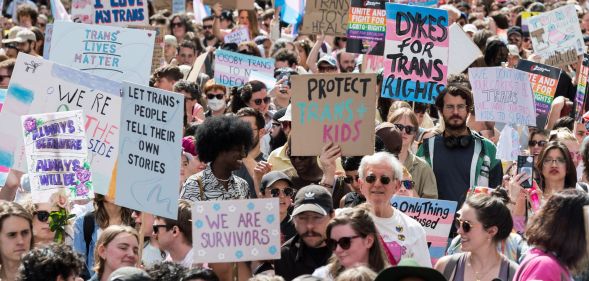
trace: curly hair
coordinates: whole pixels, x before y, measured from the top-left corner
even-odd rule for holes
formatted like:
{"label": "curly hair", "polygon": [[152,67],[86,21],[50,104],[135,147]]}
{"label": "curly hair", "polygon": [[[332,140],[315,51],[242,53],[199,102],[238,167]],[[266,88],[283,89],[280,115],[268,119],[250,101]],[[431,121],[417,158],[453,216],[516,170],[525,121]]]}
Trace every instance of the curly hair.
{"label": "curly hair", "polygon": [[253,133],[251,127],[248,123],[233,116],[217,116],[205,119],[202,125],[197,129],[196,136],[196,147],[200,160],[206,163],[213,162],[221,152],[229,151],[237,147],[243,147],[248,154],[253,144]]}
{"label": "curly hair", "polygon": [[445,89],[440,92],[435,101],[436,108],[441,112],[444,106],[444,97],[448,94],[455,97],[459,96],[459,97],[463,98],[466,102],[467,108],[469,113],[474,106],[474,102],[472,92],[462,84],[455,83],[450,83]]}
{"label": "curly hair", "polygon": [[181,265],[171,261],[162,261],[164,262],[154,264],[145,271],[155,280],[162,281],[176,281],[181,279],[187,273],[188,269]]}
{"label": "curly hair", "polygon": [[186,281],[190,280],[199,279],[206,281],[219,281],[218,277],[213,270],[206,268],[196,268],[194,269],[190,269],[184,276],[181,280],[182,281]]}
{"label": "curly hair", "polygon": [[23,256],[17,279],[19,281],[56,280],[60,275],[64,280],[71,276],[78,276],[84,267],[83,257],[72,249],[70,245],[52,243],[39,248],[33,249]]}

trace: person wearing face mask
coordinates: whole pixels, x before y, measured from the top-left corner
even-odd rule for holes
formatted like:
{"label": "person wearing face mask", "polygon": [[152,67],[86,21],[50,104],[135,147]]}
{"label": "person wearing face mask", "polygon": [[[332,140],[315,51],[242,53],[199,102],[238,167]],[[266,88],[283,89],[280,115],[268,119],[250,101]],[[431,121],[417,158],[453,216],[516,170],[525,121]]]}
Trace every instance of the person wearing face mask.
{"label": "person wearing face mask", "polygon": [[207,106],[209,110],[204,113],[206,118],[213,116],[220,116],[225,114],[227,106],[225,97],[226,89],[224,86],[215,83],[214,79],[210,79],[205,83],[204,90],[205,96],[207,100]]}

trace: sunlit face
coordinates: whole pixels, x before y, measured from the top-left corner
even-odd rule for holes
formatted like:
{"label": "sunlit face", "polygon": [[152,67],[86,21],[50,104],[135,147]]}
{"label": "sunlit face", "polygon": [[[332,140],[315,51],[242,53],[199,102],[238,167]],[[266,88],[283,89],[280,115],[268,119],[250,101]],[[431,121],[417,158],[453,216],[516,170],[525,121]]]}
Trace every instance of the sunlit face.
{"label": "sunlit face", "polygon": [[351,188],[354,191],[359,193],[361,192],[361,188],[360,184],[358,180],[358,171],[345,171],[346,180],[346,184],[348,184]]}
{"label": "sunlit face", "polygon": [[178,41],[180,44],[181,40],[179,39],[183,39],[185,34],[186,34],[186,27],[182,21],[179,17],[174,17],[171,22],[172,28],[172,35],[174,35],[179,41]]}
{"label": "sunlit face", "polygon": [[456,130],[464,129],[466,126],[466,122],[468,115],[468,110],[466,100],[460,96],[455,96],[448,94],[446,94],[443,99],[444,101],[444,106],[442,110],[443,119],[446,126],[451,129]]}
{"label": "sunlit face", "polygon": [[248,12],[247,10],[241,10],[239,13],[238,20],[239,24],[244,26],[249,27],[250,21],[249,23]]}
{"label": "sunlit face", "polygon": [[157,79],[156,80],[154,86],[154,87],[165,90],[169,91],[173,91],[173,86],[175,82],[174,80],[169,79],[165,77],[161,77]]}
{"label": "sunlit face", "polygon": [[[378,205],[385,204],[389,204],[390,200],[394,194],[398,191],[400,182],[399,180],[395,178],[392,168],[388,165],[384,164],[377,164],[375,165],[367,165],[364,172],[365,178],[359,179],[362,193],[370,204]],[[372,183],[367,182],[367,176],[375,176],[376,180]],[[383,183],[383,178],[388,177],[390,181],[386,184]]]}
{"label": "sunlit face", "polygon": [[330,216],[325,216],[311,211],[307,211],[296,215],[293,220],[296,229],[301,238],[307,246],[314,248],[320,247],[324,244],[324,240],[326,239],[325,231],[330,219]]}
{"label": "sunlit face", "polygon": [[[461,240],[461,250],[464,252],[472,251],[480,248],[492,242],[488,239],[493,237],[485,230],[483,226],[477,218],[475,209],[468,205],[469,204],[464,204],[462,208],[459,211],[459,218],[463,223],[462,227],[457,228],[457,233],[460,234]],[[467,233],[464,229],[464,222],[470,223],[470,229]]]}
{"label": "sunlit face", "polygon": [[568,148],[571,158],[576,167],[580,162],[582,160],[582,156],[580,152],[580,146],[578,142],[576,141],[566,140],[561,142]]}
{"label": "sunlit face", "polygon": [[285,193],[285,190],[288,190],[290,188],[291,191],[294,191],[289,185],[287,181],[283,180],[278,180],[270,186],[264,190],[264,196],[267,198],[275,198],[274,195],[278,193],[279,205],[279,211],[281,215],[287,213],[288,209],[293,203],[292,195],[288,197]]}
{"label": "sunlit face", "polygon": [[7,261],[18,262],[20,261],[22,256],[29,251],[32,237],[32,230],[28,221],[24,218],[12,215],[6,218],[2,223],[0,234],[0,256],[3,263]]}
{"label": "sunlit face", "polygon": [[407,148],[411,146],[412,145],[416,135],[417,129],[413,123],[411,122],[409,117],[405,115],[402,115],[401,117],[396,120],[393,121],[394,124],[399,124],[403,126],[408,127],[408,126],[413,128],[413,132],[409,134],[408,134],[406,129],[401,130],[401,132],[403,147]]}
{"label": "sunlit face", "polygon": [[55,232],[50,231],[49,222],[48,218],[42,222],[38,217],[43,217],[48,214],[52,211],[58,211],[57,207],[52,208],[51,203],[36,203],[36,210],[33,217],[33,233],[36,241],[53,241],[55,234]]}
{"label": "sunlit face", "polygon": [[133,211],[132,216],[135,222],[135,227],[138,229],[143,229],[142,233],[144,237],[151,237],[153,232],[152,227],[155,218],[152,214]]}
{"label": "sunlit face", "polygon": [[139,257],[138,254],[139,249],[137,237],[127,232],[122,232],[106,245],[100,245],[98,248],[98,252],[100,257],[105,260],[105,271],[109,271],[111,272],[119,268],[129,266],[136,266]]}
{"label": "sunlit face", "polygon": [[343,238],[348,237],[354,237],[350,241],[350,245],[349,249],[344,249],[339,245],[337,245],[333,253],[338,259],[344,268],[351,268],[355,266],[368,264],[370,249],[375,241],[374,240],[373,236],[361,237],[357,237],[358,235],[350,225],[346,224],[347,225],[336,225],[331,230],[331,239],[338,241]]}
{"label": "sunlit face", "polygon": [[547,182],[553,182],[564,181],[566,176],[566,159],[559,148],[551,148],[547,153],[543,160],[542,174]]}
{"label": "sunlit face", "polygon": [[344,52],[340,54],[340,59],[339,63],[340,65],[340,69],[342,73],[350,73],[354,71],[356,63],[355,60],[355,55],[351,53]]}
{"label": "sunlit face", "polygon": [[250,107],[259,111],[264,115],[268,112],[270,101],[268,94],[266,89],[262,89],[262,90],[252,93],[252,97],[247,105]]}
{"label": "sunlit face", "polygon": [[579,122],[575,122],[574,124],[574,128],[575,136],[577,139],[578,143],[582,143],[584,139],[588,132],[584,124],[583,124]]}
{"label": "sunlit face", "polygon": [[[535,145],[533,146],[529,146],[530,154],[536,157],[541,153],[543,149],[546,144],[547,138],[548,137],[542,134],[535,134],[532,139],[532,141],[535,141]],[[542,145],[538,143],[542,141]]]}
{"label": "sunlit face", "polygon": [[26,28],[30,28],[33,26],[32,23],[32,19],[30,15],[21,15],[18,19],[19,26],[26,27]]}
{"label": "sunlit face", "polygon": [[399,188],[397,192],[396,191],[395,196],[415,197],[419,197],[416,194],[414,189],[413,188],[409,189],[407,189],[408,186],[406,185],[410,185],[410,183],[404,184],[404,182],[411,182],[412,180],[412,178],[410,174],[404,174],[404,175]]}
{"label": "sunlit face", "polygon": [[191,66],[193,65],[196,58],[196,54],[194,49],[190,48],[182,47],[180,47],[179,54],[178,52],[177,59],[179,65],[187,65]]}

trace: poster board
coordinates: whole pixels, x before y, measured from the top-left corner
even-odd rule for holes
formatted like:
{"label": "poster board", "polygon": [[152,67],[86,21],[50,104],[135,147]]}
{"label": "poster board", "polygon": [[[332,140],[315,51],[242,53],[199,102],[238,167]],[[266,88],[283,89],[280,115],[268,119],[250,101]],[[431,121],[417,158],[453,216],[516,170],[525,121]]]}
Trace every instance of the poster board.
{"label": "poster board", "polygon": [[449,31],[450,37],[449,41],[448,68],[448,74],[457,74],[461,73],[471,65],[475,60],[483,55],[479,48],[465,32],[459,24],[455,23],[450,26]]}
{"label": "poster board", "polygon": [[172,219],[177,219],[178,202],[179,194],[177,188],[170,188],[173,183],[180,183],[180,161],[182,149],[181,143],[184,108],[184,96],[180,94],[130,83],[125,81],[123,85],[124,93],[122,101],[121,126],[119,153],[122,161],[118,161],[117,170],[117,175],[115,203],[118,205]]}
{"label": "poster board", "polygon": [[240,86],[247,83],[252,71],[258,71],[263,72],[272,76],[274,75],[275,61],[274,59],[268,59],[222,50],[216,50],[214,63],[215,67],[214,78],[216,83],[227,87]]}
{"label": "poster board", "polygon": [[319,156],[323,145],[332,142],[341,146],[343,156],[354,156],[369,155],[374,153],[375,125],[375,109],[376,95],[374,91],[376,84],[376,74],[309,74],[291,76],[292,89],[294,94],[291,98],[292,110],[292,156]]}
{"label": "poster board", "polygon": [[[387,2],[386,6],[387,28],[384,57],[385,55],[383,81],[381,97],[426,103],[434,103],[436,97],[445,87],[447,79],[448,51],[449,44],[448,31],[448,14],[447,10],[397,4]],[[423,18],[424,22],[420,23],[415,22],[415,18]]]}
{"label": "poster board", "polygon": [[217,201],[199,201],[194,203],[192,214],[192,221],[193,249],[194,255],[193,262],[197,263],[236,262],[259,260],[271,260],[280,259],[280,223],[278,197],[268,199],[231,200]]}
{"label": "poster board", "polygon": [[577,74],[577,85],[575,99],[575,112],[574,112],[576,120],[581,120],[584,112],[587,89],[587,84],[589,76],[589,55],[584,53],[582,62],[580,66],[579,72]]}
{"label": "poster board", "polygon": [[79,71],[41,58],[28,55],[21,52],[18,56],[7,94],[5,106],[0,114],[0,140],[0,164],[23,172],[27,170],[20,118],[22,115],[66,111],[81,109],[85,115],[85,127],[88,151],[88,158],[91,168],[95,192],[103,195],[107,192],[115,161],[118,155],[121,100],[120,94],[121,84],[115,81],[109,80],[102,77]]}
{"label": "poster board", "polygon": [[[9,168],[5,166],[0,165],[0,186],[4,186],[6,182],[9,171]],[[0,89],[0,111],[1,113],[6,97],[7,89]]]}
{"label": "poster board", "polygon": [[533,47],[535,53],[542,57],[542,63],[555,66],[562,66],[570,64],[574,64],[578,62],[578,56],[584,53],[584,44],[583,37],[574,5],[567,5],[532,17],[528,19],[529,32]]}
{"label": "poster board", "polygon": [[156,32],[152,31],[108,26],[102,26],[65,22],[54,23],[51,45],[51,50],[69,50],[50,52],[49,59],[55,62],[110,79],[120,82],[127,80],[135,83],[147,85],[149,80]]}
{"label": "poster board", "polygon": [[517,69],[527,72],[528,74],[535,100],[536,114],[537,114],[536,123],[538,128],[543,128],[546,124],[551,105],[555,95],[561,71],[560,69],[546,65],[524,60],[520,60],[516,68]]}
{"label": "poster board", "polygon": [[149,25],[148,0],[95,0],[91,1],[85,0],[72,0],[72,4],[71,15],[72,21],[81,23],[101,25],[124,26],[129,24],[142,25]]}
{"label": "poster board", "polygon": [[203,5],[208,5],[212,7],[217,3],[221,3],[223,9],[238,9],[252,10],[254,7],[254,0],[202,0]]}
{"label": "poster board", "polygon": [[346,37],[347,27],[348,27],[349,1],[335,0],[307,0],[305,4],[305,11],[302,25],[299,31],[300,34],[308,35],[315,34],[315,35],[323,33],[326,35],[332,35],[342,37]]}
{"label": "poster board", "polygon": [[53,27],[53,26],[52,22],[51,24],[46,24],[45,28],[43,50],[43,58],[48,60],[49,56],[51,43]]}
{"label": "poster board", "polygon": [[384,51],[384,43],[386,31],[386,13],[384,0],[373,1],[351,0],[351,5],[348,16],[347,40],[346,45],[346,52],[351,53],[366,54],[382,56]]}
{"label": "poster board", "polygon": [[22,128],[28,172],[33,203],[40,203],[49,202],[54,193],[64,194],[71,200],[86,200],[94,198],[94,193],[90,168],[87,158],[88,150],[84,126],[85,122],[82,109],[73,111],[26,115],[21,116]]}
{"label": "poster board", "polygon": [[457,207],[457,202],[453,201],[395,196],[390,200],[393,207],[414,219],[422,225],[426,233],[426,238],[428,245],[432,264],[435,264],[438,259],[445,255],[445,251],[448,243],[448,238],[454,219],[455,214]]}
{"label": "poster board", "polygon": [[474,103],[477,121],[490,121],[511,124],[531,126],[536,126],[534,99],[528,75],[523,71],[515,69],[502,67],[480,67],[478,68],[469,68],[468,73],[474,99]]}
{"label": "poster board", "polygon": [[541,14],[541,12],[536,12],[524,11],[522,12],[521,13],[521,26],[523,34],[524,37],[528,37],[530,36],[528,22],[529,18],[536,16]]}
{"label": "poster board", "polygon": [[151,65],[151,69],[150,73],[154,73],[156,69],[164,65],[165,65],[164,50],[165,45],[164,40],[165,36],[167,33],[167,27],[163,26],[149,26],[129,25],[128,28],[131,28],[145,30],[149,30],[155,32],[155,37]]}
{"label": "poster board", "polygon": [[225,44],[232,43],[237,44],[237,45],[243,42],[250,41],[250,37],[248,28],[246,27],[241,27],[243,28],[239,28],[225,36],[224,39]]}

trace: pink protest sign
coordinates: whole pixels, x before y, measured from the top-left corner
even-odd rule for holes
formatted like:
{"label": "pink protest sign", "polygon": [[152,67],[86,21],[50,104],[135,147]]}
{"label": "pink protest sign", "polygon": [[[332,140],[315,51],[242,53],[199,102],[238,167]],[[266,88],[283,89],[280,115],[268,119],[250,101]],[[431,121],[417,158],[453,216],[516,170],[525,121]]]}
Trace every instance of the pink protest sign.
{"label": "pink protest sign", "polygon": [[448,238],[454,218],[458,202],[452,201],[396,196],[391,199],[391,203],[393,207],[418,221],[424,228],[426,232],[426,239],[428,243],[432,264],[435,264],[438,259],[445,255],[445,251],[448,242]]}

